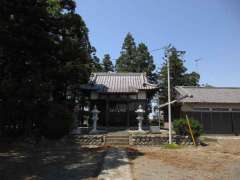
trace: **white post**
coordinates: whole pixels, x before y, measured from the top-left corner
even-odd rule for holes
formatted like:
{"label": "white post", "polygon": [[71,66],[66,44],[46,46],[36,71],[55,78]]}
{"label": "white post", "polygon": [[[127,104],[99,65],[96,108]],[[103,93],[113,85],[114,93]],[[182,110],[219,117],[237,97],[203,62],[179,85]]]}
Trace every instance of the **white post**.
{"label": "white post", "polygon": [[172,144],[172,129],[171,114],[171,102],[170,104],[171,100],[171,96],[170,81],[170,60],[171,52],[169,52],[168,55],[167,63],[168,75],[168,116],[169,132],[169,144]]}

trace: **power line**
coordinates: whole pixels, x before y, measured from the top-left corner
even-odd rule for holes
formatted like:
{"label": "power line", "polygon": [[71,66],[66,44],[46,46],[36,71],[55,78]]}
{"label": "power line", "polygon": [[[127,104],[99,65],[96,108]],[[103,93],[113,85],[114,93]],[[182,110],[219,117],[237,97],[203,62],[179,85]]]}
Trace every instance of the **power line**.
{"label": "power line", "polygon": [[199,63],[198,65],[199,61],[203,60],[203,58],[199,58],[194,60],[195,64],[196,72],[200,71],[199,70],[199,65],[198,67]]}
{"label": "power line", "polygon": [[152,52],[162,50],[166,48],[167,47],[161,47],[163,48],[154,49],[149,52]]}

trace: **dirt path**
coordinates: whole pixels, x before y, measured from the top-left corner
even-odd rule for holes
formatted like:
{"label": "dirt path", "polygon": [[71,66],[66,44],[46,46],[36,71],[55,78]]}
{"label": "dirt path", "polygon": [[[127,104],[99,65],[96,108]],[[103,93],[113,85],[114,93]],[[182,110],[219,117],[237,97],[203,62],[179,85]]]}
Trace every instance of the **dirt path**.
{"label": "dirt path", "polygon": [[132,175],[131,173],[129,161],[127,156],[126,149],[124,148],[117,148],[111,147],[113,148],[109,148],[104,159],[104,162],[103,167],[101,173],[98,178],[100,180],[132,180]]}
{"label": "dirt path", "polygon": [[133,152],[135,150],[144,154],[144,155],[131,160],[132,165],[131,167],[134,179],[143,180],[167,179],[168,180],[181,180],[190,179],[203,180],[208,179],[212,180],[223,179],[239,180],[240,176],[240,140],[219,140],[218,142],[212,143],[206,147],[188,147],[180,149],[175,150],[165,149],[158,147],[144,147],[128,150]]}
{"label": "dirt path", "polygon": [[[139,147],[123,149],[115,148],[111,148],[112,150],[109,154],[109,159],[111,163],[107,167],[107,172],[116,172],[113,179],[121,178],[121,174],[125,173],[124,167],[130,166],[132,177],[137,180],[157,180],[161,179],[165,180],[186,180],[190,179],[199,180],[203,180],[208,179],[213,180],[224,179],[239,180],[240,176],[240,140],[218,140],[218,142],[212,142],[206,147],[186,147],[175,150],[166,149],[159,147]],[[45,147],[40,149],[36,148],[32,149],[24,148],[4,148],[0,146],[0,180],[64,180],[91,179],[97,179],[104,161],[104,156],[110,147],[94,148],[81,148],[78,146],[66,146],[54,148]],[[128,158],[127,160],[124,154],[127,149]]]}

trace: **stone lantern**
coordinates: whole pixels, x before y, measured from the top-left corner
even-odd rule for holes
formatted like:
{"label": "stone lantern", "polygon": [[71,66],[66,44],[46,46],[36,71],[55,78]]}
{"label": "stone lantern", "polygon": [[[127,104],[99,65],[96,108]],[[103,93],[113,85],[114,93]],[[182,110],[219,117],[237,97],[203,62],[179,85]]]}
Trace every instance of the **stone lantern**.
{"label": "stone lantern", "polygon": [[137,113],[138,127],[138,131],[143,131],[142,126],[142,122],[144,118],[143,116],[145,112],[140,104],[138,108],[135,112]]}
{"label": "stone lantern", "polygon": [[98,132],[97,127],[97,122],[99,118],[98,115],[100,112],[97,108],[96,104],[91,112],[92,112],[93,127],[93,128],[90,133],[94,133]]}

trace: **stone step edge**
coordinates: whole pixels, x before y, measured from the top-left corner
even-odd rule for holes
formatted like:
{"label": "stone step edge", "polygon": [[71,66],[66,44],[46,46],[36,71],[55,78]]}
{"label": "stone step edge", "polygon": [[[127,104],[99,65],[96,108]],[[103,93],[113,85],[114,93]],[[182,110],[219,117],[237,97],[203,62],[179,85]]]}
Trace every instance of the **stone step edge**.
{"label": "stone step edge", "polygon": [[130,141],[129,139],[125,139],[117,138],[119,139],[114,138],[110,138],[109,140],[109,138],[105,138],[105,141]]}
{"label": "stone step edge", "polygon": [[112,143],[106,143],[108,142],[104,143],[108,145],[115,144],[117,144],[122,145],[120,144],[125,145],[129,145],[129,143],[122,143],[118,142]]}

